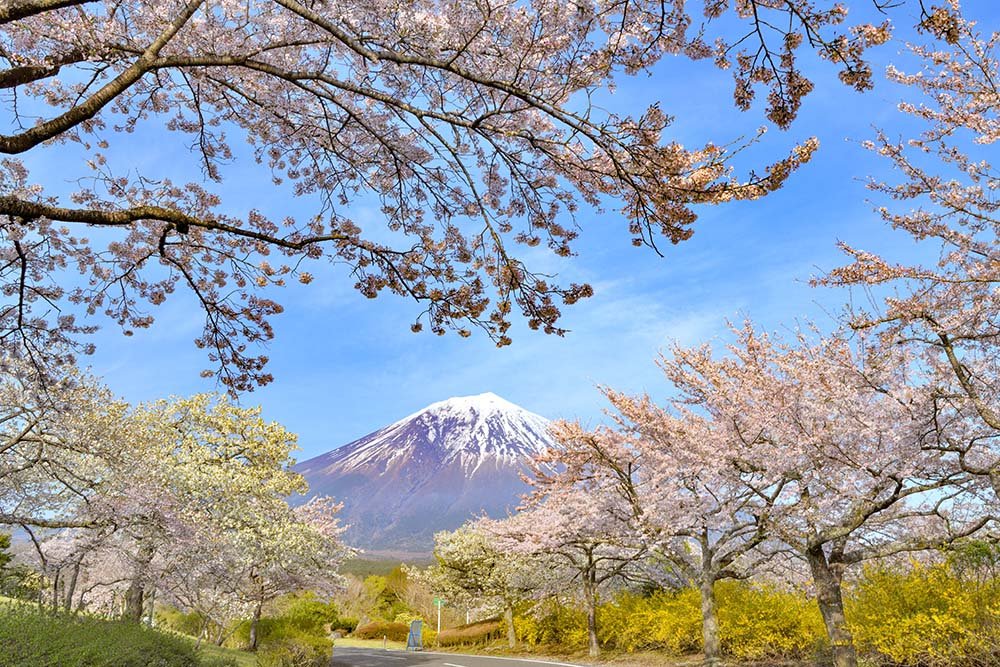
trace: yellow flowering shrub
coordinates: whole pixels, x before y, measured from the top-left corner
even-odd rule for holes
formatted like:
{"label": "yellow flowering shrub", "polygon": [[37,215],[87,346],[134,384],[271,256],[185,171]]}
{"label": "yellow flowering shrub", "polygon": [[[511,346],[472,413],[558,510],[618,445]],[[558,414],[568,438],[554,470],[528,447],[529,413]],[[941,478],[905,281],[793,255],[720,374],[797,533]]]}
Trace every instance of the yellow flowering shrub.
{"label": "yellow flowering shrub", "polygon": [[858,649],[876,663],[933,667],[960,664],[979,665],[996,664],[1000,659],[1000,585],[994,580],[978,583],[957,577],[947,564],[922,565],[915,562],[908,570],[867,568],[846,600],[846,611]]}
{"label": "yellow flowering shrub", "polygon": [[530,646],[557,646],[568,649],[579,649],[587,647],[587,630],[585,613],[572,607],[553,601],[549,601],[533,613],[515,616],[515,633],[520,641]]}
{"label": "yellow flowering shrub", "polygon": [[[738,659],[761,660],[776,658],[810,658],[822,646],[825,636],[818,608],[804,593],[785,591],[738,582],[721,582],[716,587],[723,652]],[[700,595],[697,589],[688,588],[677,591],[661,591],[646,596],[626,592],[598,608],[598,628],[600,643],[606,648],[629,652],[650,650],[675,655],[698,653],[702,647],[701,630]],[[568,649],[581,649],[587,647],[586,615],[567,606],[551,604],[540,614],[518,617],[515,622],[518,638],[528,646],[555,645]]]}
{"label": "yellow flowering shrub", "polygon": [[[867,664],[888,667],[983,667],[1000,665],[1000,581],[990,569],[968,573],[950,563],[923,565],[915,563],[908,568],[866,568],[858,580],[845,587],[845,608],[857,649]],[[723,653],[734,661],[765,663],[815,659],[828,651],[825,630],[816,601],[805,592],[746,582],[722,581],[715,586]],[[626,652],[656,651],[675,656],[701,651],[700,595],[695,588],[649,594],[623,593],[598,608],[599,641],[604,648]],[[571,606],[549,602],[536,615],[517,616],[515,623],[519,640],[530,646],[556,646],[568,650],[584,650],[587,638],[585,613]]]}
{"label": "yellow flowering shrub", "polygon": [[724,653],[741,660],[760,660],[806,658],[814,655],[826,644],[825,630],[817,603],[801,591],[785,590],[765,585],[756,585],[732,581],[722,581],[715,586],[720,626],[720,637]]}
{"label": "yellow flowering shrub", "polygon": [[660,650],[676,655],[699,651],[701,647],[701,628],[700,599],[698,590],[689,588],[676,592],[659,592],[649,596],[641,596],[629,593],[620,595],[613,604],[602,605],[599,616],[599,635],[602,643],[625,651]]}

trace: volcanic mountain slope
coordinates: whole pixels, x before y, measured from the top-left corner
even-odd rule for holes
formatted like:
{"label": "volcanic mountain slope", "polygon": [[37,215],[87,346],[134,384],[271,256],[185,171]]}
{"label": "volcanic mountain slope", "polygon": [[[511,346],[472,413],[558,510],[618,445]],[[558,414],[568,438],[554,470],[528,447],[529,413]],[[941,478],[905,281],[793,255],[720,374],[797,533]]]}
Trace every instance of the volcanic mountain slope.
{"label": "volcanic mountain slope", "polygon": [[434,532],[456,528],[470,518],[484,513],[497,518],[517,506],[527,487],[520,478],[527,458],[552,446],[547,420],[489,392],[481,395],[452,398],[435,404],[360,439],[302,463],[295,467],[309,482],[310,495],[329,495],[343,502],[342,520],[350,526],[345,538],[348,543],[374,553],[396,554],[424,554],[432,551]]}

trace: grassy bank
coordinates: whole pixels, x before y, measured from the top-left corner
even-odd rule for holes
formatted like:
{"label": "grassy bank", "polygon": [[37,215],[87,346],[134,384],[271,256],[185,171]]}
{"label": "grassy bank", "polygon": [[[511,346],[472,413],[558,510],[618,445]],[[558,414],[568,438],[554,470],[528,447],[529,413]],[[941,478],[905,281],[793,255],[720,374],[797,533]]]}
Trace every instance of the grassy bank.
{"label": "grassy bank", "polygon": [[7,599],[0,602],[0,667],[143,667],[253,667],[256,663],[254,656],[236,651],[209,646],[196,649],[194,642],[185,637],[158,631],[144,626],[86,616],[56,615],[39,610],[36,605]]}

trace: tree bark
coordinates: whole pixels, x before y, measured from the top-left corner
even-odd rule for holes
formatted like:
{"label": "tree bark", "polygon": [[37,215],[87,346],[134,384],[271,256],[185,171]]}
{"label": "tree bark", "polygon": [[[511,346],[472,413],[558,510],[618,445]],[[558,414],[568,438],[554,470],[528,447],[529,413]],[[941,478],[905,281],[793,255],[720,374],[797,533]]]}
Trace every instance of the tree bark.
{"label": "tree bark", "polygon": [[80,591],[77,601],[75,609],[75,613],[78,614],[85,610],[85,595],[87,591],[85,589]]}
{"label": "tree bark", "polygon": [[201,623],[201,628],[198,635],[196,643],[196,650],[200,649],[202,641],[207,638],[208,622],[207,618],[203,617]]}
{"label": "tree bark", "polygon": [[123,613],[123,619],[136,624],[141,623],[144,609],[143,601],[145,592],[141,575],[137,575],[132,578],[128,589],[125,594],[125,607]]}
{"label": "tree bark", "polygon": [[53,613],[57,613],[60,607],[59,592],[59,587],[61,580],[60,576],[61,574],[61,569],[56,569],[54,575],[52,585],[52,591],[51,604]]}
{"label": "tree bark", "polygon": [[219,624],[218,630],[214,639],[213,642],[215,645],[221,647],[226,639],[225,632],[225,627]]}
{"label": "tree bark", "polygon": [[516,649],[516,636],[513,615],[513,606],[509,604],[505,607],[504,616],[506,625],[508,645],[510,649]]}
{"label": "tree bark", "polygon": [[156,587],[152,587],[148,596],[148,609],[147,624],[151,629],[154,625],[155,605],[156,591],[157,593]]}
{"label": "tree bark", "polygon": [[145,597],[145,587],[149,566],[152,562],[155,552],[154,548],[150,546],[142,546],[136,558],[131,581],[125,596],[125,607],[122,619],[138,624],[142,622]]}
{"label": "tree bark", "polygon": [[65,611],[68,613],[72,611],[72,607],[73,599],[81,568],[81,560],[74,563],[71,577],[66,587],[64,602]]}
{"label": "tree bark", "polygon": [[842,575],[838,568],[832,568],[821,545],[807,549],[806,555],[814,581],[818,603],[832,649],[834,667],[857,667],[857,657],[852,636],[846,622],[842,593]]}
{"label": "tree bark", "polygon": [[716,667],[720,664],[721,647],[719,635],[719,627],[714,586],[715,580],[714,573],[704,572],[700,586],[704,666],[709,667]]}
{"label": "tree bark", "polygon": [[249,645],[248,649],[251,651],[256,651],[258,644],[258,627],[262,612],[263,598],[259,598],[255,607],[250,627],[249,638]]}
{"label": "tree bark", "polygon": [[597,596],[596,583],[594,580],[594,572],[591,570],[585,574],[584,587],[584,594],[586,599],[587,611],[588,641],[590,657],[598,657],[600,650],[597,633],[597,622],[596,618],[597,604]]}

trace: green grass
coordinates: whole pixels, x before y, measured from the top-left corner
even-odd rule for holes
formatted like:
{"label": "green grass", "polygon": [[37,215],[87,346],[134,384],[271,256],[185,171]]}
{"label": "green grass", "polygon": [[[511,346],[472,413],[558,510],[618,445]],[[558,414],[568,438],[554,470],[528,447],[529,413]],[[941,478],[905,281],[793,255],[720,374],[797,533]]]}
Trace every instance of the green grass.
{"label": "green grass", "polygon": [[6,604],[0,612],[0,667],[30,666],[35,667],[145,667],[154,664],[164,667],[201,667],[202,663],[192,645],[182,639],[161,633],[141,626],[92,618],[45,614],[35,609]]}
{"label": "green grass", "polygon": [[373,575],[386,576],[396,568],[403,564],[420,567],[424,567],[435,562],[433,558],[425,557],[408,558],[404,560],[388,558],[367,558],[355,557],[344,562],[339,569],[340,573],[353,575],[361,579]]}
{"label": "green grass", "polygon": [[163,632],[140,625],[107,620],[85,615],[52,614],[40,610],[35,603],[0,597],[0,667],[150,667],[256,667],[256,658],[252,654],[205,645],[196,650],[194,641],[186,637]]}
{"label": "green grass", "polygon": [[209,642],[202,641],[199,647],[196,637],[167,628],[161,628],[159,632],[180,638],[196,647],[199,655],[204,660],[213,660],[220,662],[227,660],[233,661],[239,667],[257,667],[257,661],[254,653],[238,649],[221,647]]}
{"label": "green grass", "polygon": [[198,651],[201,656],[220,661],[228,659],[234,661],[238,667],[257,667],[257,662],[255,654],[245,651],[220,647],[210,644],[207,645],[203,643]]}
{"label": "green grass", "polygon": [[0,611],[4,610],[4,606],[10,608],[15,607],[32,608],[37,609],[37,603],[4,596],[0,596]]}

